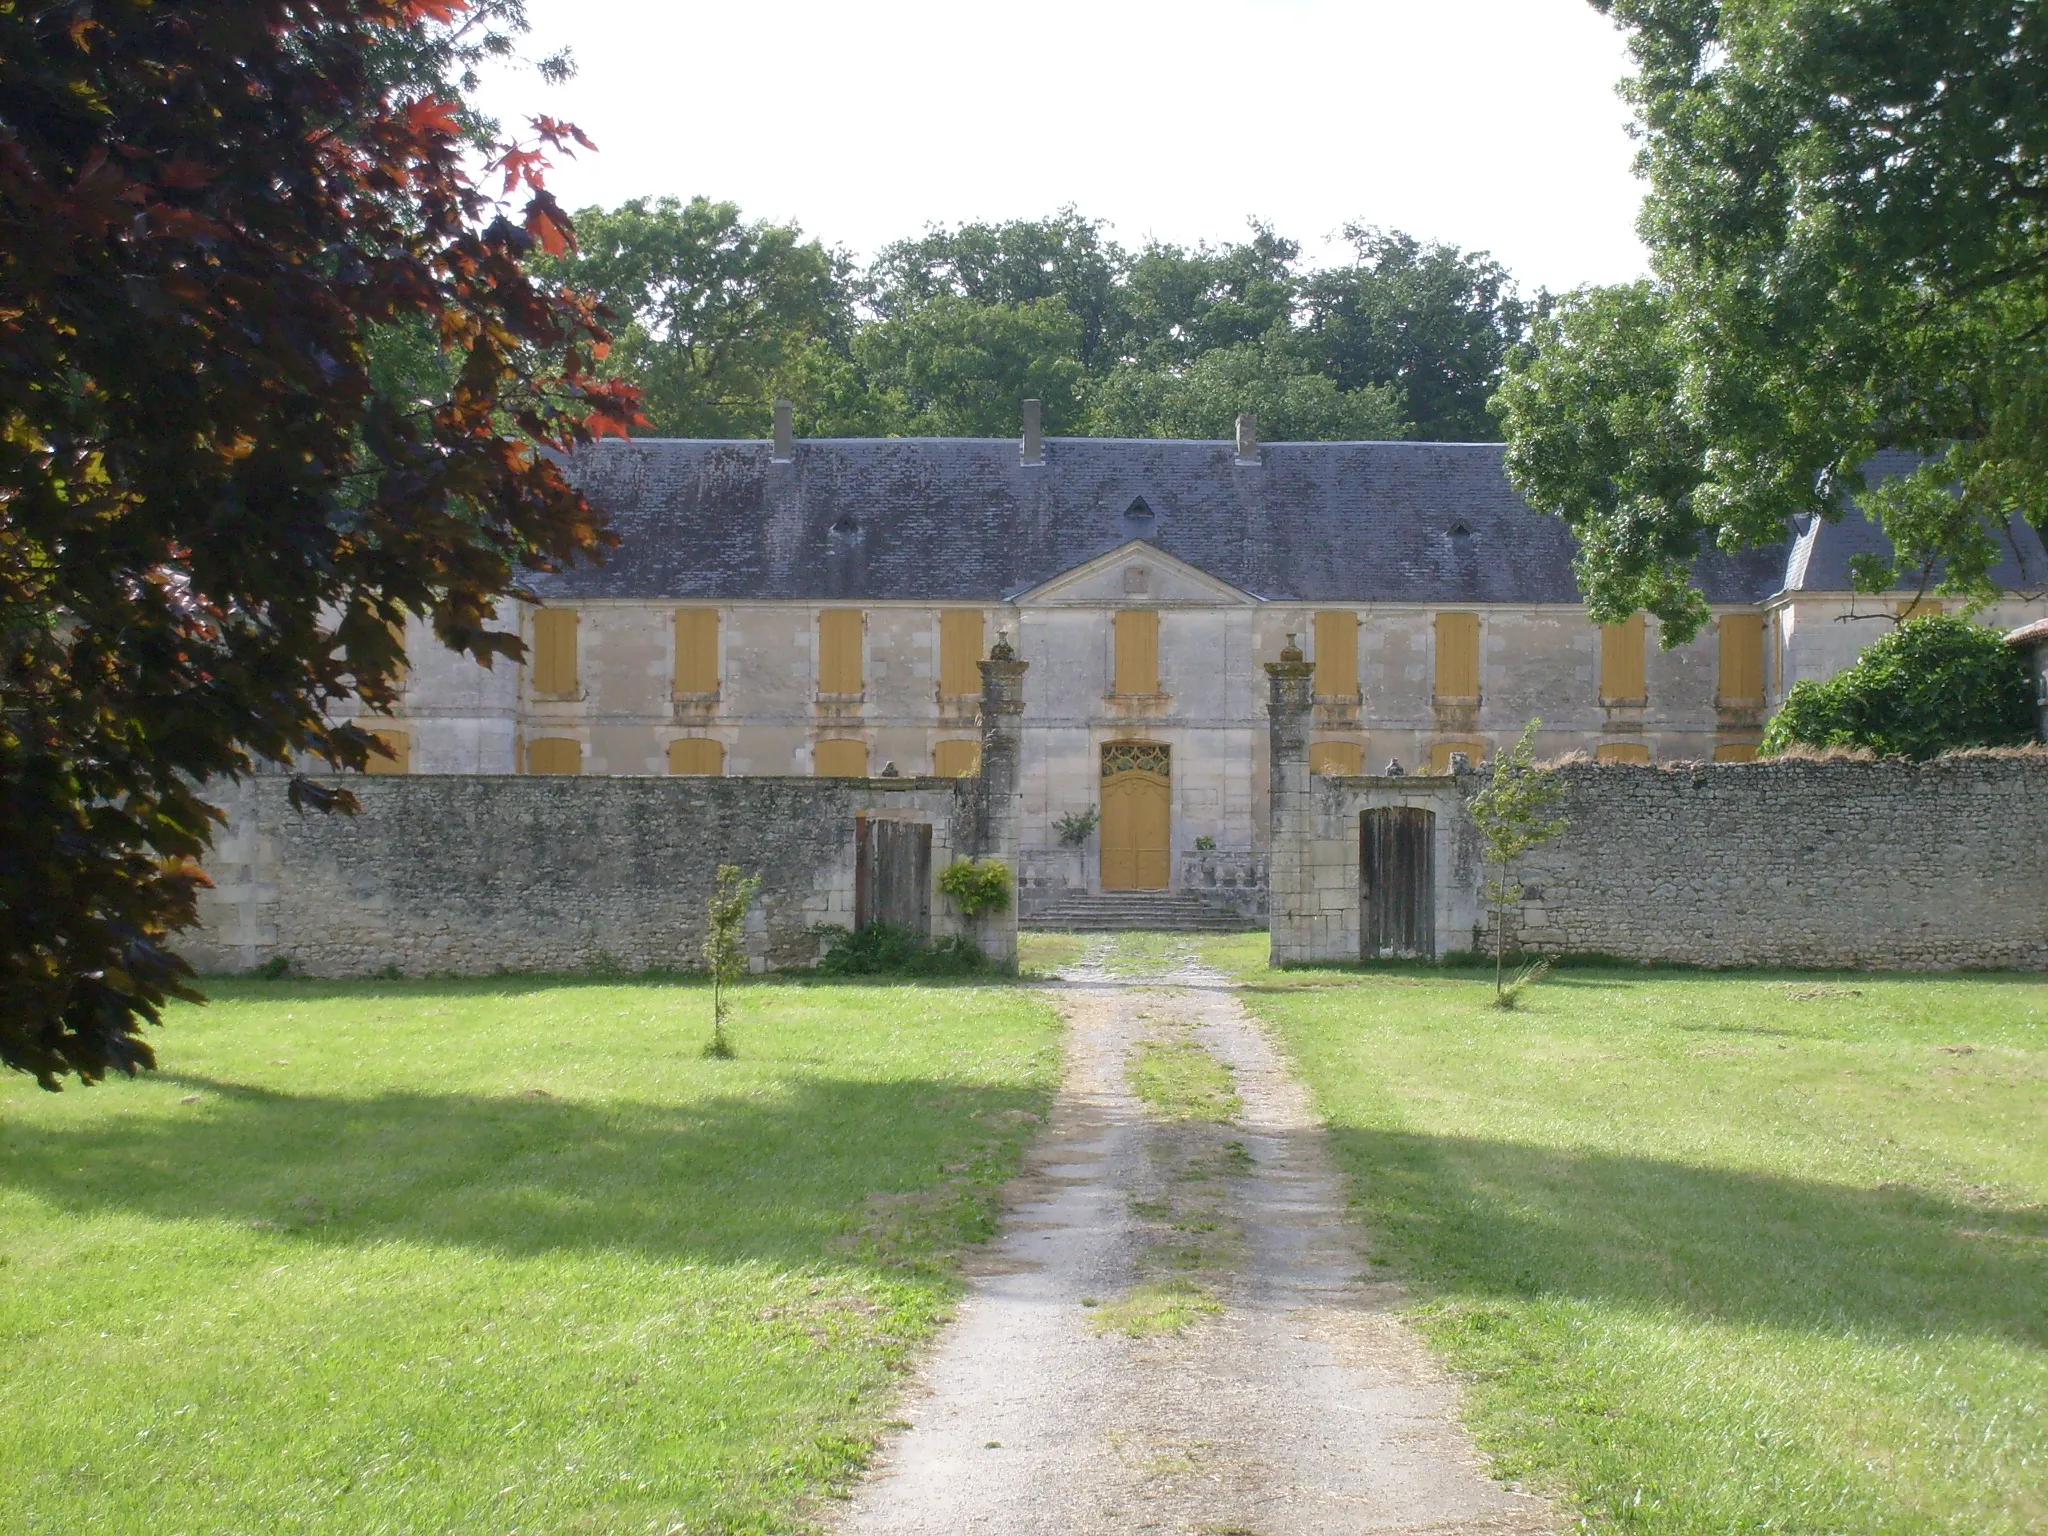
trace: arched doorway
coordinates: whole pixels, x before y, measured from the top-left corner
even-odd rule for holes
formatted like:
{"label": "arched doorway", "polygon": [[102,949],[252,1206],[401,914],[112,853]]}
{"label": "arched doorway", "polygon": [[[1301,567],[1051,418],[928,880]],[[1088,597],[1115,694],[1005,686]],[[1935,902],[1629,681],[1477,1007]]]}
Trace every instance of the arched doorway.
{"label": "arched doorway", "polygon": [[1165,744],[1137,741],[1106,742],[1101,749],[1101,883],[1104,890],[1164,890],[1170,885],[1171,790],[1169,749]]}

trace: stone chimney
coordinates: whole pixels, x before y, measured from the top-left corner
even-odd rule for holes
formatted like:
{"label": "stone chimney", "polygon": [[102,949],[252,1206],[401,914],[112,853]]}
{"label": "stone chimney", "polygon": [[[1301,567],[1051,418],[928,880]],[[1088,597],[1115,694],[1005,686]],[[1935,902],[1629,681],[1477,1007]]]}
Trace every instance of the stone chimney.
{"label": "stone chimney", "polygon": [[772,458],[774,462],[793,462],[793,403],[787,400],[776,400],[773,407],[773,441]]}
{"label": "stone chimney", "polygon": [[1236,463],[1240,465],[1254,465],[1260,463],[1256,412],[1239,413],[1236,422]]}
{"label": "stone chimney", "polygon": [[1042,421],[1042,401],[1035,399],[1025,399],[1022,404],[1022,446],[1021,461],[1024,466],[1043,465]]}

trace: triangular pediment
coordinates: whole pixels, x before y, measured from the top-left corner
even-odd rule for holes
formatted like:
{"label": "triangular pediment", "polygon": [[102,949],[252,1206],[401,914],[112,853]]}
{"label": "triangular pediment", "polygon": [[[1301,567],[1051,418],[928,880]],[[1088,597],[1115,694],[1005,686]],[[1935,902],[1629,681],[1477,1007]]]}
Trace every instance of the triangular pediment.
{"label": "triangular pediment", "polygon": [[1071,568],[1017,595],[1014,601],[1023,606],[1253,606],[1260,599],[1141,540],[1131,540],[1104,554]]}

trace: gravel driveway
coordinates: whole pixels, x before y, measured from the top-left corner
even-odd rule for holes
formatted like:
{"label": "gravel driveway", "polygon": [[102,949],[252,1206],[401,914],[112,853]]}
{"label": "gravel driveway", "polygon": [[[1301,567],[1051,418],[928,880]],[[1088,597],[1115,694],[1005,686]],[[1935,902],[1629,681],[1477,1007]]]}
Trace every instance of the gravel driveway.
{"label": "gravel driveway", "polygon": [[[1546,1504],[1488,1478],[1456,1416],[1456,1393],[1394,1310],[1398,1292],[1371,1278],[1325,1138],[1302,1089],[1222,976],[1191,964],[1132,979],[1108,973],[1106,943],[1054,985],[1069,1024],[1065,1081],[1000,1237],[977,1262],[970,1292],[905,1412],[908,1422],[854,1493],[837,1527],[846,1536],[1164,1532],[1248,1536],[1336,1536],[1342,1533],[1539,1533],[1556,1529]],[[1149,1111],[1129,1087],[1128,1063],[1146,1041],[1185,1052],[1195,1045],[1232,1069],[1242,1108],[1223,1123],[1174,1120]]]}

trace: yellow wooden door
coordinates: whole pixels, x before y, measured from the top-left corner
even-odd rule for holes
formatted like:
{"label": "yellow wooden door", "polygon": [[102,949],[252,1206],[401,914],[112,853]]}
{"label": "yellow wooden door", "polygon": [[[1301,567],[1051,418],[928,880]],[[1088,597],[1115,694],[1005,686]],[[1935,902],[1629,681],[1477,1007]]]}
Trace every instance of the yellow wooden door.
{"label": "yellow wooden door", "polygon": [[1143,743],[1112,743],[1104,748],[1100,844],[1103,890],[1165,889],[1169,886],[1171,815],[1170,760],[1167,747]]}

